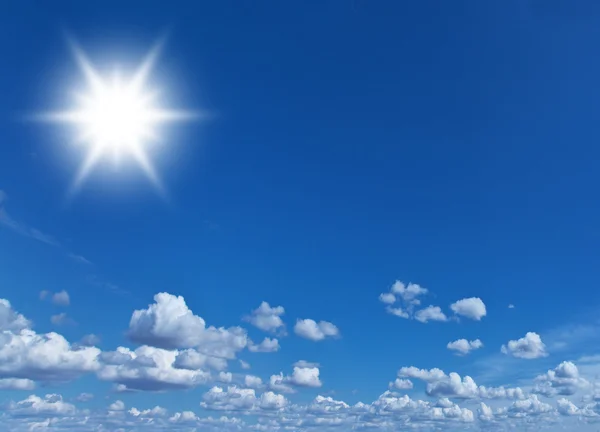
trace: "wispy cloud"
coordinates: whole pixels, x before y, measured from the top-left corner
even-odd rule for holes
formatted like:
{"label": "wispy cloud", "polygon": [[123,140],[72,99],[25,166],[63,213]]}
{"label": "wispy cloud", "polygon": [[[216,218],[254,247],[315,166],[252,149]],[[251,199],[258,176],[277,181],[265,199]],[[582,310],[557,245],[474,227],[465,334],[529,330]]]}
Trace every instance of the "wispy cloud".
{"label": "wispy cloud", "polygon": [[17,220],[10,216],[6,209],[6,203],[8,196],[4,191],[0,190],[0,225],[1,225],[23,236],[28,237],[46,244],[57,247],[60,247],[60,243],[50,235],[44,233]]}

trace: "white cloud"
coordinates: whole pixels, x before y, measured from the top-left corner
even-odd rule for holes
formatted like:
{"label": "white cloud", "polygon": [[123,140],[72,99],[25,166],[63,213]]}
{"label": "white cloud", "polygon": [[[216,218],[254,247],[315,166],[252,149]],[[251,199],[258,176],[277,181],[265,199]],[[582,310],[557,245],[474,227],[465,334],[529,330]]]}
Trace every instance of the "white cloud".
{"label": "white cloud", "polygon": [[226,391],[220,387],[213,387],[202,397],[201,407],[209,410],[226,411],[242,411],[249,412],[261,410],[268,411],[274,411],[283,409],[288,403],[287,399],[283,396],[269,391],[264,393],[259,397],[257,397],[254,389],[242,389],[235,386],[229,386]]}
{"label": "white cloud", "polygon": [[440,397],[448,397],[464,399],[482,398],[487,399],[497,399],[501,398],[510,399],[518,399],[526,397],[524,393],[520,388],[491,387],[479,386],[469,375],[462,378],[459,374],[452,372],[447,375],[440,369],[434,368],[430,370],[421,369],[411,366],[401,368],[398,372],[398,377],[407,377],[421,380],[427,383],[426,391],[429,396]]}
{"label": "white cloud", "polygon": [[258,388],[262,386],[262,379],[259,377],[251,375],[246,375],[244,379],[244,383],[246,387],[253,388]]}
{"label": "white cloud", "polygon": [[523,338],[516,340],[510,340],[506,345],[502,345],[501,350],[502,353],[518,358],[527,359],[534,359],[547,356],[546,347],[537,333],[533,332],[528,332]]}
{"label": "white cloud", "polygon": [[419,304],[418,297],[428,294],[428,290],[418,285],[419,284],[410,283],[407,285],[400,281],[396,281],[391,288],[390,292],[401,297],[404,301],[408,303]]}
{"label": "white cloud", "polygon": [[247,370],[251,368],[250,364],[247,362],[243,360],[239,360],[240,366],[243,370]]}
{"label": "white cloud", "polygon": [[430,305],[426,308],[416,311],[414,318],[418,321],[423,323],[427,323],[429,321],[447,321],[446,315],[442,312],[440,307]]}
{"label": "white cloud", "polygon": [[75,322],[63,312],[55,315],[52,315],[50,319],[51,323],[58,326],[65,325],[75,324]]}
{"label": "white cloud", "polygon": [[447,346],[448,350],[456,351],[458,354],[465,355],[474,350],[479,349],[483,347],[483,343],[478,339],[473,340],[469,341],[465,339],[459,339],[448,343]]}
{"label": "white cloud", "polygon": [[128,333],[129,338],[136,343],[167,349],[182,348],[195,348],[200,352],[213,356],[233,359],[237,353],[247,346],[247,332],[240,327],[224,328],[206,327],[205,321],[199,316],[195,315],[187,306],[182,296],[176,296],[163,292],[154,296],[155,303],[150,305],[145,309],[135,311],[131,318]]}
{"label": "white cloud", "polygon": [[264,353],[277,352],[280,348],[278,340],[274,338],[273,339],[269,338],[265,338],[260,344],[254,344],[251,340],[248,346],[248,350],[252,352],[259,353]]}
{"label": "white cloud", "polygon": [[31,322],[22,315],[18,313],[12,308],[11,304],[8,300],[4,299],[0,299],[0,331],[18,332],[24,329],[29,329],[31,326]]}
{"label": "white cloud", "polygon": [[62,291],[55,293],[52,297],[52,301],[55,305],[64,306],[68,306],[70,303],[70,297],[67,291],[63,290]]}
{"label": "white cloud", "polygon": [[332,323],[325,321],[321,321],[318,323],[311,319],[299,319],[296,323],[294,330],[297,335],[306,339],[316,341],[320,341],[328,337],[338,337],[340,333],[338,328]]}
{"label": "white cloud", "polygon": [[322,385],[319,377],[320,373],[319,368],[315,367],[299,367],[295,366],[293,370],[293,373],[289,381],[294,384],[298,386],[309,387],[321,387]]}
{"label": "white cloud", "polygon": [[80,341],[79,344],[83,346],[96,346],[100,344],[100,339],[97,335],[91,334],[87,334],[89,335],[85,335]]}
{"label": "white cloud", "polygon": [[458,301],[450,305],[451,310],[457,315],[463,316],[470,319],[478,321],[487,314],[486,307],[482,300],[476,296],[471,298],[466,298]]}
{"label": "white cloud", "polygon": [[282,306],[272,307],[268,303],[263,301],[257,309],[253,310],[250,316],[243,318],[256,327],[267,332],[275,332],[278,330],[284,330],[285,325],[281,317],[285,313],[285,309]]}
{"label": "white cloud", "polygon": [[401,390],[408,390],[413,388],[413,384],[411,380],[398,378],[394,381],[389,383],[389,387],[394,389]]}
{"label": "white cloud", "polygon": [[547,371],[547,373],[540,375],[535,379],[536,383],[532,391],[539,394],[549,397],[560,395],[574,395],[578,390],[590,387],[590,383],[585,379],[580,376],[579,371],[576,365],[569,361],[564,361],[555,368]]}
{"label": "white cloud", "polygon": [[227,368],[227,360],[223,358],[210,356],[204,354],[192,349],[185,349],[187,350],[178,351],[173,365],[177,368],[193,370],[200,369],[211,369],[219,371],[223,370]]}
{"label": "white cloud", "polygon": [[10,402],[8,406],[8,411],[13,415],[36,417],[50,417],[70,415],[74,414],[76,410],[74,405],[64,402],[61,396],[56,394],[48,394],[43,398],[35,395],[31,395],[25,399],[18,402]]}
{"label": "white cloud", "polygon": [[5,300],[0,300],[0,324],[3,330],[0,336],[0,378],[19,378],[45,382],[69,381],[85,373],[97,370],[99,366],[98,357],[100,350],[93,347],[74,349],[64,337],[56,333],[39,334],[27,328],[29,321],[12,309],[9,302]]}
{"label": "white cloud", "polygon": [[0,380],[0,390],[33,390],[35,387],[35,382],[29,379],[13,378],[5,378]]}
{"label": "white cloud", "polygon": [[396,302],[396,298],[394,294],[392,293],[382,293],[379,298],[381,302],[390,305]]}
{"label": "white cloud", "polygon": [[133,351],[124,347],[119,347],[116,351],[101,353],[102,366],[97,373],[99,379],[119,384],[120,391],[131,390],[155,391],[185,389],[208,383],[211,378],[210,372],[202,369],[192,369],[178,368],[176,362],[179,352],[175,350],[166,350],[149,346],[142,346]]}

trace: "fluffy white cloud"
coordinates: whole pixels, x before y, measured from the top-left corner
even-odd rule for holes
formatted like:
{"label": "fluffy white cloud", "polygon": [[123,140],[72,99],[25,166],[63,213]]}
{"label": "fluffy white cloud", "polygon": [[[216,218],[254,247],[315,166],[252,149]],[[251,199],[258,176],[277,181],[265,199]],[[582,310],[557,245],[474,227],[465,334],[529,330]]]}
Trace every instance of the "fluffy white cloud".
{"label": "fluffy white cloud", "polygon": [[176,362],[179,352],[146,346],[141,346],[134,351],[120,346],[116,351],[102,353],[101,359],[103,364],[96,374],[102,380],[113,382],[120,385],[118,389],[122,391],[129,390],[158,391],[190,388],[210,382],[211,376],[210,372],[201,369],[195,370],[176,367]]}
{"label": "fluffy white cloud", "polygon": [[578,390],[592,386],[588,381],[580,376],[579,371],[576,365],[569,361],[564,361],[555,368],[547,371],[547,373],[540,375],[536,378],[536,384],[532,391],[535,393],[541,394],[547,397],[551,397],[557,395],[574,395]]}
{"label": "fluffy white cloud", "polygon": [[394,389],[401,390],[408,390],[413,388],[413,384],[411,380],[398,378],[394,381],[389,383],[389,387]]}
{"label": "fluffy white cloud", "polygon": [[517,340],[510,340],[506,345],[502,345],[501,350],[502,353],[518,358],[527,359],[533,359],[547,356],[546,347],[537,333],[533,332],[528,332],[524,337]]}
{"label": "fluffy white cloud", "polygon": [[407,377],[421,380],[427,383],[426,391],[429,396],[440,397],[448,397],[464,399],[482,398],[487,399],[521,399],[525,397],[524,392],[519,388],[490,387],[480,386],[469,376],[462,378],[459,374],[452,372],[447,375],[441,370],[436,367],[430,370],[420,369],[412,366],[401,368],[398,372],[398,377]]}
{"label": "fluffy white cloud", "polygon": [[462,355],[465,355],[474,350],[479,349],[483,347],[483,343],[478,339],[473,340],[469,341],[465,339],[459,339],[448,343],[447,346],[448,349],[456,352]]}
{"label": "fluffy white cloud", "polygon": [[244,319],[261,330],[268,332],[274,332],[284,329],[285,325],[281,317],[285,313],[285,309],[282,306],[272,307],[268,303],[263,301],[258,308],[252,311],[251,315]]}
{"label": "fluffy white cloud", "polygon": [[67,291],[63,290],[52,295],[52,302],[56,305],[62,306],[66,306],[70,305],[70,297]]}
{"label": "fluffy white cloud", "polygon": [[398,296],[408,303],[411,303],[416,305],[420,304],[418,297],[428,294],[428,290],[418,285],[419,284],[410,283],[407,285],[400,281],[396,281],[392,286],[390,290],[391,293]]}
{"label": "fluffy white cloud", "polygon": [[249,363],[243,360],[239,360],[240,365],[241,369],[246,370],[250,369],[251,367]]}
{"label": "fluffy white cloud", "polygon": [[325,321],[321,321],[318,323],[311,319],[299,319],[296,323],[294,330],[297,335],[301,337],[315,341],[320,341],[328,337],[335,337],[339,336],[339,329],[332,323]]}
{"label": "fluffy white cloud", "polygon": [[75,378],[85,373],[97,370],[99,366],[98,359],[101,350],[94,347],[86,347],[78,349],[73,349],[67,340],[62,336],[56,333],[38,334],[31,330],[22,330],[17,333],[5,331],[0,334],[0,378],[20,378],[46,382],[67,381]]}
{"label": "fluffy white cloud", "polygon": [[25,329],[29,329],[31,326],[31,322],[22,315],[17,312],[12,308],[11,304],[8,300],[4,299],[0,299],[0,331],[18,332]]}
{"label": "fluffy white cloud", "polygon": [[457,315],[463,316],[470,319],[479,321],[482,317],[486,316],[487,311],[485,305],[481,299],[477,297],[473,297],[471,298],[466,298],[458,301],[450,305],[451,310]]}
{"label": "fluffy white cloud", "polygon": [[260,344],[255,344],[250,341],[248,345],[248,350],[252,352],[259,353],[264,353],[277,352],[280,348],[278,340],[274,338],[273,339],[269,338],[265,338]]}
{"label": "fluffy white cloud", "polygon": [[235,354],[247,346],[247,332],[240,327],[224,328],[206,327],[205,321],[199,316],[195,315],[187,306],[182,296],[175,296],[168,293],[160,293],[154,296],[155,303],[150,305],[145,309],[134,311],[130,321],[128,336],[134,342],[165,349],[188,348],[196,348],[199,352],[216,357],[235,358]]}
{"label": "fluffy white cloud", "polygon": [[289,380],[289,382],[298,386],[309,387],[321,387],[322,384],[319,377],[320,371],[318,367],[301,367],[295,366],[293,370],[293,374]]}
{"label": "fluffy white cloud", "polygon": [[227,360],[223,358],[210,356],[204,354],[192,349],[187,349],[177,352],[175,361],[173,365],[176,368],[193,370],[200,369],[211,369],[219,371],[223,370],[227,368]]}
{"label": "fluffy white cloud", "polygon": [[35,382],[29,379],[11,378],[0,379],[0,390],[33,390],[35,387]]}
{"label": "fluffy white cloud", "polygon": [[414,318],[418,321],[423,323],[427,323],[429,321],[447,321],[447,317],[442,311],[440,307],[431,305],[426,308],[416,311]]}
{"label": "fluffy white cloud", "polygon": [[386,304],[390,305],[396,302],[396,298],[394,294],[392,293],[381,293],[379,297],[380,301]]}
{"label": "fluffy white cloud", "polygon": [[76,410],[74,405],[64,402],[61,396],[56,394],[48,394],[43,398],[35,395],[31,395],[25,399],[18,402],[10,402],[8,406],[8,411],[13,415],[36,417],[51,417],[69,415],[74,414]]}
{"label": "fluffy white cloud", "polygon": [[244,383],[246,387],[251,388],[258,388],[262,386],[262,379],[259,377],[251,375],[246,375],[244,379]]}
{"label": "fluffy white cloud", "polygon": [[264,393],[259,397],[257,397],[254,389],[242,389],[235,386],[229,386],[226,390],[217,386],[212,388],[204,395],[200,406],[209,410],[232,411],[243,411],[250,412],[260,410],[270,411],[283,409],[288,403],[287,399],[283,396],[269,391]]}

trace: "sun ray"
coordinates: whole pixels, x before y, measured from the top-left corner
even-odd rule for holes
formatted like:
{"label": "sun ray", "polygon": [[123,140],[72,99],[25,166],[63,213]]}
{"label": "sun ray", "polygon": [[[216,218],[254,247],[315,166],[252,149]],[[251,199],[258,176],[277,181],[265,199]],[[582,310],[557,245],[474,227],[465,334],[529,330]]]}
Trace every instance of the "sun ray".
{"label": "sun ray", "polygon": [[169,123],[195,120],[201,117],[199,113],[186,110],[168,109],[160,106],[160,92],[146,88],[149,75],[157,61],[164,43],[164,39],[156,43],[130,78],[125,79],[116,71],[108,76],[102,76],[95,68],[86,55],[71,38],[69,44],[79,68],[83,74],[88,87],[87,92],[75,94],[75,108],[37,114],[34,118],[39,121],[67,124],[77,129],[76,143],[89,145],[89,150],[78,170],[71,186],[71,192],[78,191],[100,159],[112,156],[117,164],[122,156],[128,156],[134,159],[160,194],[164,195],[165,189],[147,152],[147,142],[162,140],[156,126]]}

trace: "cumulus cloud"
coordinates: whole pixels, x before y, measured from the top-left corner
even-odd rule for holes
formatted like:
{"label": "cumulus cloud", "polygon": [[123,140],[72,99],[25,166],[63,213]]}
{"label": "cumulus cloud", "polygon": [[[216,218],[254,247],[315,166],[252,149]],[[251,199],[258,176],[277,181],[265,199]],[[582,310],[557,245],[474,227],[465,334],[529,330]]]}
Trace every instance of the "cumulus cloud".
{"label": "cumulus cloud", "polygon": [[255,388],[255,389],[260,387],[263,385],[262,380],[261,378],[256,376],[250,375],[246,375],[244,378],[244,382],[245,386],[251,388]]}
{"label": "cumulus cloud", "polygon": [[506,345],[502,345],[501,350],[502,353],[518,358],[527,359],[534,359],[547,356],[546,347],[537,333],[533,332],[528,332],[524,337],[517,340],[510,340]]}
{"label": "cumulus cloud", "polygon": [[411,380],[398,378],[394,381],[389,383],[389,387],[394,389],[401,390],[408,390],[413,388],[413,384]]}
{"label": "cumulus cloud", "polygon": [[429,396],[466,399],[480,398],[487,399],[520,399],[526,397],[521,388],[488,387],[477,385],[475,381],[469,376],[462,378],[459,374],[452,372],[448,375],[440,369],[434,368],[430,370],[421,369],[411,366],[401,368],[398,372],[398,376],[412,378],[421,380],[427,383],[426,391]]}
{"label": "cumulus cloud", "polygon": [[568,361],[564,361],[555,368],[547,371],[547,373],[540,375],[535,379],[536,383],[532,391],[535,393],[550,397],[558,395],[574,395],[578,390],[591,387],[591,384],[585,379],[580,376],[578,368],[573,362]]}
{"label": "cumulus cloud", "polygon": [[414,318],[418,321],[424,323],[431,321],[447,321],[447,317],[442,311],[440,307],[431,305],[426,308],[416,311]]}
{"label": "cumulus cloud", "polygon": [[471,298],[466,298],[458,301],[450,305],[451,310],[457,315],[465,317],[474,320],[479,321],[482,317],[486,316],[487,311],[485,305],[481,299],[477,297],[473,297]]}
{"label": "cumulus cloud", "polygon": [[4,299],[0,299],[0,331],[18,332],[24,329],[29,329],[31,326],[31,322],[22,315],[18,313],[12,308],[11,304],[8,300]]}
{"label": "cumulus cloud", "polygon": [[210,382],[211,376],[209,370],[178,368],[176,362],[179,354],[178,350],[168,350],[147,346],[142,346],[133,351],[124,347],[119,347],[116,351],[101,353],[102,366],[97,372],[98,378],[118,384],[119,391],[133,390],[152,391],[173,390],[191,388]]}
{"label": "cumulus cloud", "polygon": [[245,317],[244,320],[263,331],[270,332],[284,331],[285,325],[281,317],[285,313],[285,309],[282,306],[272,307],[268,303],[263,301],[258,308],[252,311],[250,316]]}
{"label": "cumulus cloud", "polygon": [[70,318],[65,312],[54,315],[52,315],[50,319],[51,323],[58,326],[65,325],[70,325],[75,324],[75,321]]}
{"label": "cumulus cloud", "polygon": [[420,322],[425,323],[432,321],[436,321],[441,322],[448,321],[447,317],[439,306],[430,305],[430,306],[416,310],[421,303],[421,298],[429,293],[429,291],[417,284],[411,283],[407,285],[400,281],[396,281],[387,293],[380,294],[379,299],[382,303],[386,304],[386,311],[391,314],[404,319],[414,319]]}
{"label": "cumulus cloud", "polygon": [[233,386],[229,386],[226,390],[217,386],[212,388],[203,396],[201,404],[204,409],[222,411],[244,411],[249,412],[261,410],[270,411],[282,410],[288,403],[287,399],[283,396],[269,391],[264,393],[258,398],[254,389],[244,389]]}
{"label": "cumulus cloud", "polygon": [[329,337],[338,337],[340,333],[338,328],[332,323],[325,321],[321,321],[318,323],[311,319],[299,319],[296,323],[294,330],[297,335],[306,339],[316,341],[320,341]]}
{"label": "cumulus cloud", "polygon": [[38,334],[29,328],[30,322],[20,314],[13,310],[8,301],[0,299],[0,325],[3,331],[0,335],[0,378],[17,378],[36,381],[49,382],[69,381],[85,373],[97,370],[99,366],[97,359],[100,353],[97,348],[89,347],[74,349],[62,335],[53,332],[45,334]]}
{"label": "cumulus cloud", "polygon": [[29,379],[9,378],[0,379],[0,390],[33,390],[35,387],[35,382]]}
{"label": "cumulus cloud", "polygon": [[454,351],[460,355],[465,355],[471,352],[471,351],[479,349],[483,347],[483,343],[478,339],[473,340],[469,341],[465,339],[459,339],[448,343],[447,346],[448,349]]}
{"label": "cumulus cloud", "polygon": [[165,349],[188,348],[193,348],[208,355],[233,359],[237,353],[246,347],[248,341],[246,331],[239,327],[223,328],[207,327],[204,319],[194,314],[187,306],[182,296],[176,296],[163,292],[154,296],[155,303],[150,305],[145,309],[134,311],[130,321],[128,336],[134,342]]}
{"label": "cumulus cloud", "polygon": [[48,394],[43,398],[35,395],[31,395],[25,399],[18,402],[10,402],[8,406],[8,410],[12,415],[16,415],[34,417],[50,417],[70,415],[74,414],[76,410],[74,405],[68,403],[63,401],[61,396],[56,394]]}
{"label": "cumulus cloud", "polygon": [[63,290],[61,291],[56,293],[52,295],[52,303],[59,306],[69,306],[70,304],[70,297],[67,291]]}
{"label": "cumulus cloud", "polygon": [[260,344],[255,344],[250,341],[248,345],[248,350],[252,352],[260,353],[264,353],[277,352],[280,348],[278,340],[274,338],[273,339],[269,338],[265,338]]}

